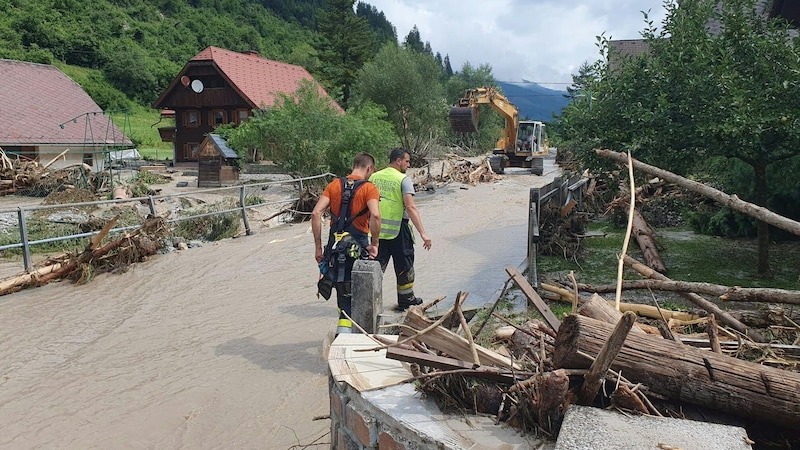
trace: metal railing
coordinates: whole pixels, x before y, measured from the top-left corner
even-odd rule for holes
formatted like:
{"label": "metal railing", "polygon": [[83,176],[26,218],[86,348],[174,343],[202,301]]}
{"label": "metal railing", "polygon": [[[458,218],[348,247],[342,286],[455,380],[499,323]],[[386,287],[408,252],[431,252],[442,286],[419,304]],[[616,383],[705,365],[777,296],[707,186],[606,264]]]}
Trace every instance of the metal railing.
{"label": "metal railing", "polygon": [[[304,183],[314,180],[337,176],[329,173],[307,177],[238,185],[226,187],[193,190],[174,194],[86,202],[31,206],[0,210],[0,215],[16,214],[20,241],[0,246],[0,252],[12,249],[21,249],[24,268],[28,272],[32,267],[31,249],[33,246],[94,236],[101,231],[92,231],[54,236],[33,240],[29,239],[28,227],[29,219],[33,214],[43,214],[49,211],[71,212],[77,210],[93,210],[103,206],[132,205],[146,205],[147,212],[154,216],[159,215],[158,204],[170,200],[176,200],[178,204],[182,198],[195,197],[204,197],[219,201],[220,209],[199,213],[190,211],[185,215],[180,212],[170,211],[170,215],[178,216],[166,219],[166,223],[173,223],[217,215],[235,213],[240,213],[246,235],[253,234],[248,217],[248,210],[282,205],[298,201],[300,196],[292,196],[286,192],[281,192],[271,201],[261,201],[250,203],[249,198],[262,194],[269,186],[293,185],[293,192],[300,194],[304,191]],[[142,223],[135,223],[112,228],[108,233],[115,233],[139,228]],[[209,202],[203,200],[199,203],[210,206]],[[224,205],[236,205],[230,207]]]}
{"label": "metal railing", "polygon": [[528,282],[534,287],[538,287],[537,258],[537,245],[540,240],[540,213],[542,206],[556,200],[558,205],[565,205],[574,199],[576,206],[581,207],[584,188],[590,179],[575,175],[565,181],[560,177],[555,177],[551,183],[543,187],[530,189],[529,204],[528,239],[527,261],[528,265]]}

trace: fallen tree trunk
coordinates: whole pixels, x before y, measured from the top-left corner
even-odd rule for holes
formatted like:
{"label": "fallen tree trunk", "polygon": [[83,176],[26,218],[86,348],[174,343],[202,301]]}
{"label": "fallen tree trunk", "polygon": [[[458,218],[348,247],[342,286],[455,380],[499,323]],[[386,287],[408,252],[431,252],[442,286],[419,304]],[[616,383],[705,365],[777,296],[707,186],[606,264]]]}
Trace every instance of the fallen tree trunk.
{"label": "fallen tree trunk", "polygon": [[[714,314],[721,322],[748,336],[752,339],[758,342],[766,342],[766,339],[758,332],[747,327],[718,306],[695,293],[681,293],[681,296],[687,299],[710,313]],[[654,271],[650,267],[645,266],[629,256],[624,256],[624,263],[645,277],[657,280],[669,281],[669,278],[664,275]]]}
{"label": "fallen tree trunk", "polygon": [[[800,291],[793,291],[771,288],[744,288],[736,286],[732,287],[703,282],[695,282],[650,279],[646,280],[635,280],[623,281],[622,289],[647,289],[685,293],[691,292],[717,296],[724,301],[800,304]],[[598,293],[615,291],[617,285],[594,285],[578,284],[579,289]]]}
{"label": "fallen tree trunk", "polygon": [[[632,311],[643,317],[668,320],[675,319],[689,321],[698,319],[700,316],[686,312],[680,311],[675,311],[663,308],[658,308],[654,306],[642,304],[621,302],[619,312],[623,313],[627,311]],[[568,290],[562,287],[546,283],[541,283],[540,288],[546,291],[558,294],[557,300],[567,302],[571,302],[575,295]],[[588,289],[583,289],[583,287],[591,287],[591,285],[578,283],[577,285],[579,289],[588,291],[594,293],[598,292]],[[615,303],[614,300],[604,300],[613,308]],[[582,304],[588,301],[583,298],[579,298],[578,303]]]}
{"label": "fallen tree trunk", "polygon": [[[645,382],[649,390],[665,397],[730,413],[739,416],[792,428],[800,426],[800,374],[765,366],[694,348],[672,341],[644,335],[630,334],[611,365],[612,370],[622,371],[630,382]],[[591,366],[591,357],[596,357],[614,330],[615,326],[578,315],[570,315],[564,319],[556,339],[553,361],[556,368],[587,368]]]}
{"label": "fallen tree trunk", "polygon": [[[714,200],[722,205],[743,213],[795,235],[800,236],[800,223],[772,212],[768,209],[742,200],[735,195],[730,195],[701,183],[693,181],[670,172],[632,159],[634,168],[656,176]],[[608,158],[624,164],[628,163],[628,155],[604,149],[599,149],[594,151],[600,156]]]}
{"label": "fallen tree trunk", "polygon": [[657,271],[663,273],[667,271],[664,263],[658,252],[653,232],[639,211],[635,208],[633,216],[632,232],[638,245],[642,251],[646,265]]}
{"label": "fallen tree trunk", "polygon": [[[584,316],[608,323],[613,325],[619,322],[623,316],[623,312],[618,311],[604,299],[595,293],[589,300],[585,301],[579,310],[578,313]],[[657,329],[651,326],[645,327],[641,324],[637,324],[633,328],[632,333],[639,333],[644,334],[648,332],[652,334],[659,334]]]}
{"label": "fallen tree trunk", "polygon": [[22,274],[10,279],[0,282],[0,295],[4,295],[21,289],[25,287],[39,283],[41,277],[61,268],[61,263],[53,263],[53,264],[42,267],[31,272]]}

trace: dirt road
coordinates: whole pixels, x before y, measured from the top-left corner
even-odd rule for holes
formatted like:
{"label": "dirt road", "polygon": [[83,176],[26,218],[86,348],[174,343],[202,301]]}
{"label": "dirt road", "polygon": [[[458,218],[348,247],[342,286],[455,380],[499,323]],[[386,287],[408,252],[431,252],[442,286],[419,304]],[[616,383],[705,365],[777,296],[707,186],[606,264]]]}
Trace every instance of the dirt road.
{"label": "dirt road", "polygon": [[[336,303],[315,298],[316,269],[309,223],[258,230],[256,234],[158,256],[119,275],[101,275],[86,286],[57,283],[0,298],[0,449],[180,448],[249,448],[284,449],[318,440],[321,449],[329,447],[329,420],[313,420],[328,413],[327,378],[323,347],[336,325]],[[418,197],[419,208],[434,245],[430,251],[417,250],[417,294],[428,300],[445,295],[452,300],[458,290],[470,291],[469,303],[482,305],[505,280],[504,266],[519,264],[524,259],[528,191],[534,176],[512,171],[500,182],[475,186],[455,186]],[[385,303],[390,308],[394,298],[393,275],[384,281]]]}

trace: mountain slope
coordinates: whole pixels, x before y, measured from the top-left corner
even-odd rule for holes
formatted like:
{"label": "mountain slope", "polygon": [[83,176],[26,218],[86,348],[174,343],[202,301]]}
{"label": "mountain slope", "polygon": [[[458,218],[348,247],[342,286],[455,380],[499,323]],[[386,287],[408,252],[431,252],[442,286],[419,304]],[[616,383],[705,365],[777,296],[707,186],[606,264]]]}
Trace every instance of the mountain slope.
{"label": "mountain slope", "polygon": [[518,109],[520,113],[520,119],[535,120],[546,122],[552,121],[554,115],[559,115],[561,111],[570,101],[563,95],[567,95],[565,91],[554,90],[543,87],[534,83],[516,84],[498,82],[504,94]]}

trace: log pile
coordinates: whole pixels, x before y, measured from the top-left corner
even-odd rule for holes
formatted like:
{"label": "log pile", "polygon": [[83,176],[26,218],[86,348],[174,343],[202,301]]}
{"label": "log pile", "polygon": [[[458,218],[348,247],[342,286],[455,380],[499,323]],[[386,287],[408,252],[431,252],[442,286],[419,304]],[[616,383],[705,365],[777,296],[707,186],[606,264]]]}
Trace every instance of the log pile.
{"label": "log pile", "polygon": [[[397,344],[387,344],[387,357],[410,363],[420,390],[436,401],[444,411],[487,414],[518,429],[556,436],[567,407],[571,403],[622,410],[629,414],[684,417],[694,408],[717,413],[731,421],[744,420],[760,431],[768,423],[790,433],[800,427],[800,326],[788,330],[795,344],[760,343],[719,322],[713,313],[703,316],[644,305],[621,303],[621,312],[614,308],[614,303],[596,295],[574,298],[578,290],[542,285],[545,292],[555,292],[574,304],[575,312],[560,320],[555,317],[547,304],[513,266],[506,271],[544,320],[532,319],[519,326],[492,311],[488,313],[506,324],[494,330],[493,349],[475,344],[474,328],[479,335],[484,326],[470,327],[461,319],[462,326],[455,332],[442,325],[450,315],[462,318],[460,308],[467,294],[459,292],[453,307],[436,321],[426,318],[426,310],[441,300],[411,308],[405,317]],[[775,310],[769,313],[729,314],[727,320],[769,321],[769,316],[780,315],[790,324],[794,315]],[[658,326],[642,323],[648,316],[665,324]],[[684,333],[686,324],[705,332]]]}
{"label": "log pile", "polygon": [[0,147],[0,196],[14,194],[36,197],[45,197],[52,193],[73,189],[77,187],[88,189],[96,193],[107,189],[106,184],[108,174],[98,174],[91,171],[91,166],[80,164],[53,170],[51,166],[70,150],[65,150],[44,164],[31,160],[21,158],[11,159]]}
{"label": "log pile", "polygon": [[79,284],[87,282],[97,273],[125,271],[131,264],[144,261],[163,247],[163,240],[168,234],[168,226],[164,218],[152,216],[146,218],[141,227],[133,231],[123,232],[120,236],[109,237],[109,233],[119,219],[119,215],[106,223],[102,230],[91,239],[81,253],[68,253],[49,259],[26,272],[0,281],[0,295],[4,295],[24,289],[43,285],[52,281],[66,279]]}

